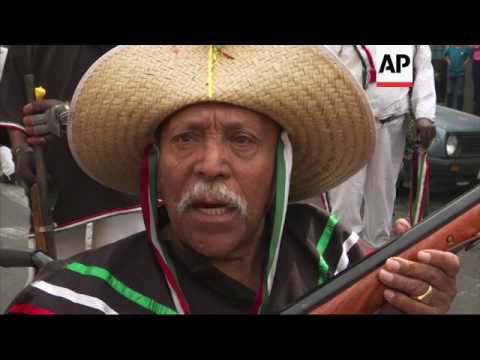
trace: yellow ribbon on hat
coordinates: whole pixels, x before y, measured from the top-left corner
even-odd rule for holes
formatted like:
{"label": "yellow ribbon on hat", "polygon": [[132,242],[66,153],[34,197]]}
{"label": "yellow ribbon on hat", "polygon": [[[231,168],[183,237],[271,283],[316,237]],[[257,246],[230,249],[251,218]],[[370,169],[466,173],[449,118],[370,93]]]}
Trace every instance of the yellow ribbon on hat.
{"label": "yellow ribbon on hat", "polygon": [[213,93],[213,72],[215,64],[217,60],[217,56],[218,50],[216,46],[210,44],[209,48],[208,69],[208,81],[207,79],[208,87],[208,97],[212,99]]}
{"label": "yellow ribbon on hat", "polygon": [[232,56],[223,51],[223,49],[224,45],[209,45],[208,71],[208,78],[207,82],[208,86],[208,97],[211,98],[213,97],[213,90],[214,68],[217,61],[218,54],[220,54],[229,59],[234,59]]}

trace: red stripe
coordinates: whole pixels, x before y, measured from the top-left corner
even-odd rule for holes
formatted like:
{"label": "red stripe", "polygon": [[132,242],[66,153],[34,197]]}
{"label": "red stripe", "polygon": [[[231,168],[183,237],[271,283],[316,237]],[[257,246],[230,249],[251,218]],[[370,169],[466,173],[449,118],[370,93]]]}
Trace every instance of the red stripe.
{"label": "red stripe", "polygon": [[31,304],[16,304],[10,308],[8,312],[11,313],[19,314],[38,315],[56,315],[55,313],[47,309],[43,308],[37,307]]}
{"label": "red stripe", "polygon": [[263,298],[263,289],[264,275],[262,272],[262,275],[259,289],[257,291],[254,304],[251,310],[251,314],[255,315],[259,313],[260,307],[262,306]]}
{"label": "red stripe", "polygon": [[372,55],[370,51],[366,46],[367,45],[361,45],[362,48],[365,52],[367,56],[369,62],[370,68],[369,72],[370,74],[370,78],[369,82],[371,83],[375,83],[376,81],[376,70],[375,63],[374,63]]}
{"label": "red stripe", "polygon": [[378,82],[377,85],[377,87],[413,87],[413,83],[411,82]]}
{"label": "red stripe", "polygon": [[20,131],[24,133],[25,133],[25,129],[22,126],[18,125],[14,125],[2,124],[0,122],[0,128],[12,129]]}

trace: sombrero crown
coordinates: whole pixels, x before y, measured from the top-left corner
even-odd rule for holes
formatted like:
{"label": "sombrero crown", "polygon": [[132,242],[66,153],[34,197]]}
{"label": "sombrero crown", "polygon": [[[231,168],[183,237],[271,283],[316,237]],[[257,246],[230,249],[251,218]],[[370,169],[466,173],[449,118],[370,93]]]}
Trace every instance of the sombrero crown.
{"label": "sombrero crown", "polygon": [[[188,105],[209,101],[229,103],[262,113],[277,122],[289,135],[293,148],[293,165],[290,200],[299,200],[314,196],[341,183],[363,167],[373,152],[375,140],[373,115],[365,93],[345,66],[328,50],[320,46],[288,45],[269,46],[261,45],[240,45],[219,47],[204,45],[122,46],[109,51],[89,69],[76,89],[72,103],[72,120],[68,130],[69,142],[74,157],[84,171],[102,184],[120,191],[134,193],[139,191],[140,168],[144,147],[155,142],[154,136],[157,128],[171,114]],[[212,60],[212,48],[217,58]]]}

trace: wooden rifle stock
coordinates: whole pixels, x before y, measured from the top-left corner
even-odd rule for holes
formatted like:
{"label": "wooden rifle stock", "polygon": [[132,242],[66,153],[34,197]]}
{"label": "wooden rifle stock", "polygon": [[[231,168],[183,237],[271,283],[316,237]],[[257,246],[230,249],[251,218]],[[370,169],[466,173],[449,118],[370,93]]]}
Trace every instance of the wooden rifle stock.
{"label": "wooden rifle stock", "polygon": [[385,288],[378,279],[378,271],[387,259],[393,256],[398,256],[411,260],[416,260],[417,252],[424,249],[434,249],[446,251],[455,251],[468,245],[472,246],[480,240],[480,186],[455,200],[432,216],[397,239],[393,242],[330,281],[320,288],[305,296],[299,301],[282,312],[284,314],[372,314],[377,312],[385,303],[383,292]]}

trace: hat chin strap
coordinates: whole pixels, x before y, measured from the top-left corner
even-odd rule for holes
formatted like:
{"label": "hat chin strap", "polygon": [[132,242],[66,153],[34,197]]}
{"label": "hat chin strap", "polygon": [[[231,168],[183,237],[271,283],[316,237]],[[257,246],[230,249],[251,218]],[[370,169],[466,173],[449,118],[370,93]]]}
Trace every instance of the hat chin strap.
{"label": "hat chin strap", "polygon": [[[157,185],[158,165],[158,148],[154,145],[146,147],[142,166],[141,183],[141,202],[143,216],[149,239],[154,248],[154,252],[163,272],[170,291],[171,297],[176,309],[179,314],[190,314],[189,306],[178,281],[174,263],[158,238],[158,210],[156,205],[158,197]],[[292,165],[292,148],[291,143],[286,132],[282,132],[278,144],[276,156],[275,197],[273,226],[269,249],[268,258],[263,284],[258,290],[252,313],[260,314],[267,311],[271,292],[275,276],[288,203]]]}

